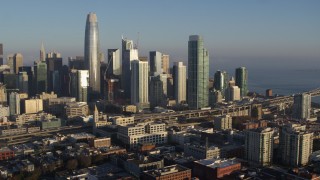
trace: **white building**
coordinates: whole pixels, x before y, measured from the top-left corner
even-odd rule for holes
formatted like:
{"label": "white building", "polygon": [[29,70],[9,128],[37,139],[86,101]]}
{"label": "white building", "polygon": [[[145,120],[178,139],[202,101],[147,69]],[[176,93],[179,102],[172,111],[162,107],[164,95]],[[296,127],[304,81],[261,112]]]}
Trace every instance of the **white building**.
{"label": "white building", "polygon": [[301,94],[294,96],[293,113],[293,118],[298,119],[308,119],[310,118],[311,110],[311,95],[309,94],[304,93],[302,94]]}
{"label": "white building", "polygon": [[224,116],[219,116],[214,118],[214,128],[218,130],[223,130],[232,129],[232,117],[229,115],[222,115]]}
{"label": "white building", "polygon": [[230,88],[230,100],[233,101],[237,101],[241,100],[241,95],[240,91],[241,92],[239,87],[237,86],[233,86],[231,87]]}
{"label": "white building", "polygon": [[167,143],[167,140],[168,134],[164,129],[162,122],[161,124],[152,124],[148,126],[148,124],[146,125],[142,124],[123,126],[119,126],[117,136],[120,141],[127,145],[131,148],[135,148],[140,144],[162,144]]}
{"label": "white building", "polygon": [[110,120],[111,120],[113,125],[126,126],[132,124],[134,124],[134,117],[129,117],[115,116],[116,117],[111,117]]}
{"label": "white building", "polygon": [[148,104],[150,104],[149,103],[148,94],[149,96],[148,89],[149,88],[148,79],[149,74],[148,67],[148,62],[146,61],[133,60],[131,64],[132,68],[131,73],[131,103],[136,105],[140,107],[140,108]]}
{"label": "white building", "polygon": [[267,166],[272,164],[273,153],[274,131],[272,128],[260,128],[256,129],[252,129],[245,132],[245,156],[249,162],[251,164],[257,166]]}
{"label": "white building", "polygon": [[280,129],[280,146],[282,163],[286,165],[289,165],[295,167],[303,166],[308,164],[310,155],[312,154],[313,144],[313,133],[306,130],[306,126],[305,125],[295,124],[287,124],[289,125],[282,126]]}
{"label": "white building", "polygon": [[20,114],[20,97],[19,93],[15,92],[11,92],[9,95],[9,103],[10,111],[10,115],[13,115]]}
{"label": "white building", "polygon": [[177,103],[181,103],[182,101],[186,101],[186,66],[182,64],[184,63],[182,62],[176,62],[173,68],[174,70],[173,75],[174,73],[174,96]]}
{"label": "white building", "polygon": [[78,70],[77,73],[78,82],[77,95],[77,100],[81,102],[87,102],[88,93],[89,81],[89,71],[87,70]]}

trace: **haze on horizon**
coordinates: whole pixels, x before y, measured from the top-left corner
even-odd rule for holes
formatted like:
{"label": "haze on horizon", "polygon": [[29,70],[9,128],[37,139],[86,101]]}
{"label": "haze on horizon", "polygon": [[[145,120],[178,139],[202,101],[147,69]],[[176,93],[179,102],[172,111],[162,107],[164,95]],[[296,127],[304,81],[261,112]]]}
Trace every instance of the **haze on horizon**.
{"label": "haze on horizon", "polygon": [[83,55],[84,49],[84,36],[86,16],[89,12],[95,12],[98,16],[101,50],[106,53],[108,48],[121,48],[121,35],[137,42],[139,31],[139,55],[148,56],[148,51],[157,50],[170,55],[170,63],[180,60],[187,61],[187,43],[189,34],[198,34],[203,36],[205,47],[209,50],[211,66],[215,69],[223,69],[241,66],[260,68],[270,67],[281,68],[311,68],[320,67],[320,13],[319,9],[320,1],[314,0],[306,1],[292,0],[276,1],[278,0],[260,1],[249,0],[241,1],[215,1],[207,0],[199,2],[190,0],[176,0],[150,1],[146,0],[136,1],[110,1],[99,0],[95,1],[75,0],[64,1],[60,0],[48,3],[38,0],[29,1],[19,0],[12,0],[1,3],[0,12],[0,43],[3,43],[5,56],[11,53],[20,52],[24,55],[25,64],[29,65],[38,59],[41,42],[43,41],[47,52],[55,50],[61,53],[66,63],[68,56],[76,56]]}

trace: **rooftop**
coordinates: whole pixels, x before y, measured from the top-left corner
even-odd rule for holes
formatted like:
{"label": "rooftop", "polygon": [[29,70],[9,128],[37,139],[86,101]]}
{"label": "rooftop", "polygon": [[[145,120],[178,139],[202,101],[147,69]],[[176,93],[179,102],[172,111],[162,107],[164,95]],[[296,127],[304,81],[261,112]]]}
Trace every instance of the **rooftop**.
{"label": "rooftop", "polygon": [[208,159],[204,159],[197,161],[194,162],[211,168],[222,168],[226,167],[236,164],[240,163],[234,158],[230,159],[223,159],[212,158]]}
{"label": "rooftop", "polygon": [[163,168],[159,169],[149,170],[150,171],[145,171],[143,172],[154,177],[157,177],[166,175],[179,172],[190,170],[191,172],[191,170],[187,168],[177,164],[175,165],[167,166]]}

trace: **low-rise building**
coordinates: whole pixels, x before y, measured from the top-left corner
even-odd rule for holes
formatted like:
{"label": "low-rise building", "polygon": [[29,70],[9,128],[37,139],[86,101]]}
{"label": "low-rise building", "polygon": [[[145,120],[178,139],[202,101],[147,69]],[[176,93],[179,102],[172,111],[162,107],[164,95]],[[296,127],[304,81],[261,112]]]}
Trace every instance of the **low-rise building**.
{"label": "low-rise building", "polygon": [[132,113],[136,113],[137,111],[137,106],[133,105],[126,105],[128,106],[123,106],[123,112]]}
{"label": "low-rise building", "polygon": [[132,124],[134,124],[134,117],[129,117],[117,116],[113,116],[115,117],[111,117],[110,120],[111,120],[113,125],[126,126]]}
{"label": "low-rise building", "polygon": [[206,146],[194,144],[192,144],[188,143],[184,145],[184,152],[185,156],[193,156],[194,158],[201,159],[213,158],[220,157],[220,148],[219,148],[215,146]]}
{"label": "low-rise building", "polygon": [[69,120],[69,118],[73,118],[83,116],[87,116],[88,114],[88,110],[89,112],[88,106],[86,102],[73,102],[75,103],[70,103],[66,104],[65,109],[65,115]]}
{"label": "low-rise building", "polygon": [[191,180],[191,169],[184,167],[180,165],[170,165],[172,166],[167,166],[163,168],[159,169],[150,170],[148,171],[144,171],[141,177],[142,180],[167,180],[171,179],[178,180]]}
{"label": "low-rise building", "polygon": [[209,159],[204,159],[197,161],[194,162],[193,172],[195,177],[197,177],[202,180],[207,180],[218,179],[223,178],[223,177],[241,169],[241,163],[237,161],[235,160],[237,159],[218,159],[213,158]]}
{"label": "low-rise building", "polygon": [[54,128],[58,128],[62,126],[62,120],[59,118],[54,118],[56,119],[46,120],[42,120],[41,123],[41,128],[42,130],[47,129]]}
{"label": "low-rise building", "polygon": [[6,160],[14,157],[15,156],[14,151],[13,152],[10,148],[6,147],[1,147],[0,150],[0,160]]}
{"label": "low-rise building", "polygon": [[100,147],[110,147],[111,145],[111,138],[97,138],[95,139],[90,139],[89,143],[91,147],[99,148]]}
{"label": "low-rise building", "polygon": [[155,169],[159,169],[164,167],[164,161],[163,159],[159,159],[149,156],[139,156],[139,157],[132,159],[128,159],[124,164],[124,166],[125,170],[136,177],[140,177],[140,176],[143,171]]}

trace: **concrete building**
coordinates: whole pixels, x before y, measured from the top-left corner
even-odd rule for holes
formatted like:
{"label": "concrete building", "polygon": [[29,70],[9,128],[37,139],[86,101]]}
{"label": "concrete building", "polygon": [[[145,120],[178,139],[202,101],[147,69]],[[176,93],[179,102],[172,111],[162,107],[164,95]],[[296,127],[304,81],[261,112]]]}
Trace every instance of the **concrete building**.
{"label": "concrete building", "polygon": [[292,117],[296,119],[308,119],[310,118],[311,110],[311,96],[310,94],[302,93],[304,94],[299,94],[294,96],[294,100],[293,109]]}
{"label": "concrete building", "polygon": [[19,70],[19,67],[23,66],[23,58],[22,54],[18,53],[14,54],[12,54],[8,55],[7,60],[7,65],[10,66],[10,73],[18,74]]}
{"label": "concrete building", "polygon": [[245,133],[245,156],[251,165],[256,166],[268,166],[272,164],[273,153],[274,131],[272,128],[257,128],[259,129],[255,129],[247,130]]}
{"label": "concrete building", "polygon": [[[126,145],[127,145],[132,149],[137,148],[139,144],[162,144],[167,143],[167,137],[168,133],[165,131],[159,131],[161,130],[163,125],[161,123],[159,126],[155,125],[152,125],[148,127],[142,124],[137,125],[119,126],[117,135],[118,139]],[[153,133],[148,133],[148,132],[152,132]]]}
{"label": "concrete building", "polygon": [[166,105],[165,101],[165,97],[163,89],[163,83],[160,78],[160,75],[156,76],[151,76],[150,78],[149,91],[149,95],[150,107],[153,108],[157,106],[162,106],[162,107]]}
{"label": "concrete building", "polygon": [[91,147],[99,148],[102,147],[110,147],[111,145],[111,138],[107,138],[103,137],[103,138],[90,139],[89,144]]}
{"label": "concrete building", "polygon": [[201,36],[197,35],[189,35],[188,50],[188,99],[187,97],[189,108],[192,109],[198,109],[208,107],[209,103],[209,55],[208,51],[204,48],[203,44],[203,40]]}
{"label": "concrete building", "polygon": [[182,102],[186,102],[186,86],[187,81],[186,74],[186,66],[182,64],[184,63],[182,62],[175,62],[174,66],[173,67],[173,80],[174,96],[177,103],[178,104]]}
{"label": "concrete building", "polygon": [[141,176],[141,180],[167,180],[171,179],[178,180],[191,180],[192,176],[191,175],[191,169],[185,167],[177,164],[169,166],[166,166],[160,169],[156,169],[152,170],[144,171]]}
{"label": "concrete building", "polygon": [[223,100],[223,96],[221,91],[212,89],[209,92],[209,104],[212,108],[213,107],[218,103],[221,103]]}
{"label": "concrete building", "polygon": [[222,179],[223,177],[232,173],[236,171],[240,171],[241,169],[241,163],[237,161],[235,160],[237,159],[221,159],[211,158],[209,159],[204,159],[197,161],[194,162],[193,172],[193,176],[194,176],[202,180]]}
{"label": "concrete building", "polygon": [[214,128],[218,130],[223,130],[232,129],[232,117],[229,115],[222,115],[224,116],[219,116],[214,118]]}
{"label": "concrete building", "polygon": [[136,105],[140,108],[145,106],[149,104],[149,93],[148,74],[149,74],[148,69],[148,62],[146,61],[133,60],[131,64],[132,68],[131,85],[131,103]]}
{"label": "concrete building", "polygon": [[83,102],[73,102],[71,103],[67,103],[65,107],[64,106],[65,110],[65,115],[68,119],[82,116],[87,116],[89,111],[89,109],[87,103]]}
{"label": "concrete building", "polygon": [[138,157],[133,159],[129,159],[124,162],[124,169],[131,174],[138,178],[140,178],[141,173],[144,171],[154,169],[159,169],[164,167],[164,161],[163,159],[159,159],[149,156],[142,156],[142,155]]}
{"label": "concrete building", "polygon": [[4,84],[0,83],[0,104],[5,105],[7,104],[7,93],[6,84]]}
{"label": "concrete building", "polygon": [[27,114],[15,115],[10,118],[16,123],[20,125],[37,121],[48,120],[56,119],[56,116],[53,115],[48,113],[42,112],[38,112],[40,113],[33,113]]}
{"label": "concrete building", "polygon": [[60,118],[56,118],[54,119],[46,120],[42,120],[40,121],[41,127],[42,130],[54,128],[58,128],[62,126],[62,120]]}
{"label": "concrete building", "polygon": [[236,79],[235,80],[236,86],[238,86],[240,88],[241,98],[245,96],[247,96],[248,92],[248,72],[246,68],[244,67],[240,67],[236,69],[235,74]]}
{"label": "concrete building", "polygon": [[111,120],[113,125],[126,126],[132,124],[134,124],[134,119],[133,115],[132,117],[126,117],[118,116],[114,116],[116,117],[111,117],[110,120]]}
{"label": "concrete building", "polygon": [[221,149],[215,146],[210,146],[210,147],[206,145],[201,145],[188,143],[184,145],[184,155],[187,156],[191,156],[197,159],[202,159],[213,158],[220,157],[221,153]]}
{"label": "concrete building", "polygon": [[308,164],[310,155],[312,154],[313,148],[313,133],[306,130],[306,126],[305,125],[295,124],[288,124],[280,127],[280,144],[279,149],[281,153],[280,154],[281,159],[283,164],[294,167],[304,166]]}
{"label": "concrete building", "polygon": [[4,106],[0,104],[0,119],[1,119],[10,115],[10,111],[8,106]]}
{"label": "concrete building", "polygon": [[41,99],[25,99],[21,101],[21,109],[22,113],[27,113],[25,114],[34,113],[39,113],[37,112],[43,111],[43,100]]}
{"label": "concrete building", "polygon": [[10,148],[6,147],[1,147],[0,150],[0,161],[3,160],[7,160],[13,158],[15,156],[14,151],[13,152]]}
{"label": "concrete building", "polygon": [[162,69],[164,74],[170,74],[170,56],[165,54],[162,54],[161,58],[162,64]]}

